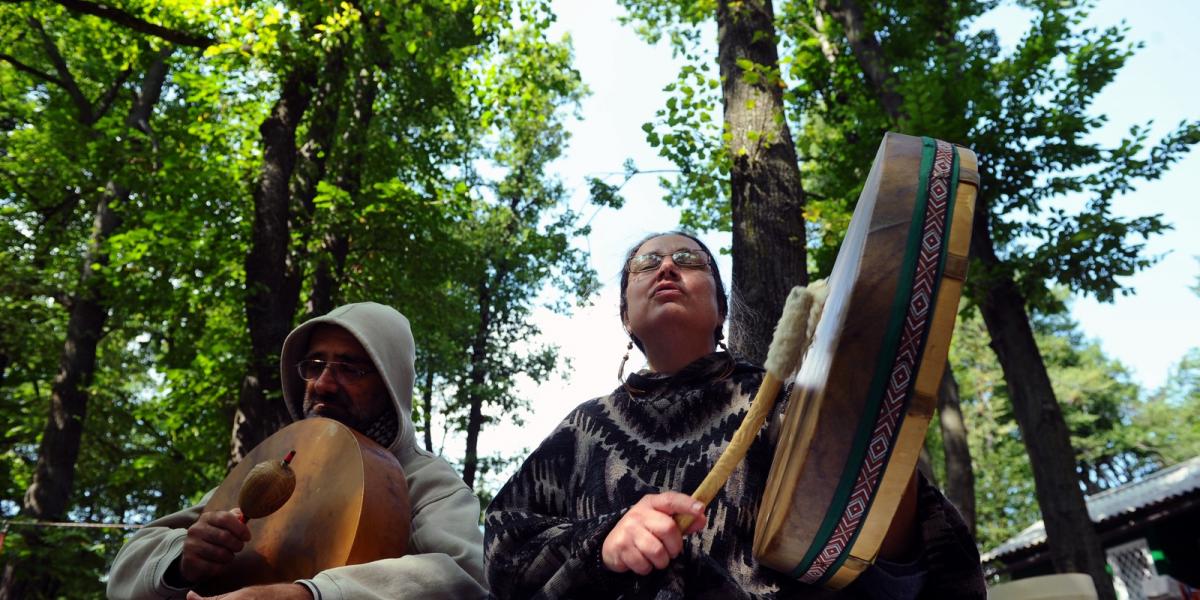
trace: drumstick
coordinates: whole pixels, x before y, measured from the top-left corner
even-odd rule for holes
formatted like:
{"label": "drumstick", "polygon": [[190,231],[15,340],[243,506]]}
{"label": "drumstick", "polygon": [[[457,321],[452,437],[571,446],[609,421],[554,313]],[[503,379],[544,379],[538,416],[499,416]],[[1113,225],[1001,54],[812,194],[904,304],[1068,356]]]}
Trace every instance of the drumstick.
{"label": "drumstick", "polygon": [[[734,468],[740,463],[774,405],[783,381],[794,372],[810,343],[827,293],[826,280],[819,280],[808,287],[796,286],[790,292],[775,330],[765,363],[766,374],[742,423],[710,472],[691,496],[706,506],[729,478]],[[680,531],[685,531],[695,519],[691,514],[682,513],[674,516]]]}

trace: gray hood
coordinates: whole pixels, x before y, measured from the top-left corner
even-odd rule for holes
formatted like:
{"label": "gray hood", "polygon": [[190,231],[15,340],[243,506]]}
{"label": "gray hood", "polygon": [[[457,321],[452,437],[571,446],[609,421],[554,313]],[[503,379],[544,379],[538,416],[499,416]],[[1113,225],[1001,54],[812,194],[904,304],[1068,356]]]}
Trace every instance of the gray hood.
{"label": "gray hood", "polygon": [[281,376],[284,399],[293,421],[304,419],[303,404],[306,383],[300,378],[295,366],[306,354],[311,333],[316,325],[327,324],[341,326],[359,341],[381,375],[397,412],[398,433],[388,450],[399,457],[409,452],[415,445],[415,432],[411,419],[412,391],[415,367],[415,343],[408,320],[400,313],[391,307],[372,302],[343,305],[323,316],[310,319],[292,331],[284,342],[281,359]]}

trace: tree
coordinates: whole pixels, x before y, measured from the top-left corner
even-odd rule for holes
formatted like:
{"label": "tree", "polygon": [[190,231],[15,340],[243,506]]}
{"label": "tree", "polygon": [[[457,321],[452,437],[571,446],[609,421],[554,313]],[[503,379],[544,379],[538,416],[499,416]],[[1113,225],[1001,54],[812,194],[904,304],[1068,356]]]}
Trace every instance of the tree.
{"label": "tree", "polygon": [[[81,272],[90,268],[104,313],[89,382],[77,386],[87,396],[73,487],[59,499],[62,520],[118,524],[143,522],[193,501],[223,478],[241,381],[255,379],[249,398],[278,399],[277,381],[278,357],[268,357],[273,322],[284,335],[296,320],[339,303],[371,299],[393,303],[409,316],[428,365],[451,390],[465,369],[476,307],[465,274],[511,250],[505,245],[489,256],[479,255],[475,211],[504,207],[500,193],[541,201],[540,222],[522,223],[512,247],[542,253],[528,266],[519,253],[512,268],[525,287],[509,295],[528,304],[544,282],[559,278],[582,291],[593,286],[579,254],[564,243],[576,228],[553,202],[562,192],[541,170],[565,141],[551,112],[510,117],[528,120],[530,161],[502,157],[518,146],[476,145],[493,126],[500,111],[541,108],[562,95],[555,77],[578,88],[565,47],[545,42],[545,18],[531,28],[533,44],[510,49],[560,66],[526,82],[491,88],[482,79],[501,42],[542,4],[489,2],[355,3],[228,3],[173,12],[134,2],[105,5],[65,0],[58,4],[6,2],[0,12],[0,214],[1,256],[10,263],[0,278],[0,409],[8,425],[0,438],[0,516],[11,520],[37,476],[45,423],[44,412],[72,322],[65,304],[75,296]],[[37,536],[15,526],[4,549],[23,564],[22,580],[69,597],[96,596],[107,563],[121,544],[121,530],[46,530]],[[153,112],[125,124],[149,66],[166,38],[205,49],[172,53]],[[279,274],[280,314],[254,314],[261,289],[246,284]],[[38,16],[74,79],[72,91],[37,33],[26,21]],[[120,222],[89,248],[99,198]],[[488,343],[536,335],[527,329],[492,330]],[[473,169],[496,176],[484,163],[512,167],[512,177],[472,178]],[[520,325],[524,314],[501,301],[495,310]],[[279,271],[263,270],[259,257],[283,255]],[[522,164],[540,187],[514,184]],[[291,98],[307,97],[306,109],[285,114]],[[495,380],[502,387],[525,374],[512,370]],[[499,373],[505,346],[487,367]],[[266,226],[282,217],[286,236]],[[488,399],[493,381],[489,371],[481,393]],[[268,420],[247,435],[267,435]],[[532,370],[550,361],[539,350]],[[446,414],[463,414],[452,401]],[[283,253],[268,245],[282,240]]]}
{"label": "tree", "polygon": [[[299,27],[280,27],[276,44],[262,49],[267,64],[280,73],[278,99],[261,125],[263,160],[253,195],[255,211],[245,263],[247,290],[245,309],[252,343],[234,422],[233,461],[289,420],[279,397],[278,359],[282,342],[303,310],[311,315],[359,293],[342,293],[355,276],[345,271],[353,257],[354,238],[376,239],[396,230],[386,225],[377,235],[362,230],[383,220],[362,221],[362,211],[372,211],[378,196],[364,186],[364,181],[393,179],[415,190],[435,190],[446,184],[438,162],[461,160],[462,146],[437,141],[454,122],[461,127],[472,106],[456,73],[485,49],[485,41],[501,29],[500,4],[483,3],[478,6],[434,1],[408,7],[388,3],[329,6],[321,3],[297,7]],[[406,147],[387,148],[405,153],[393,165],[365,163],[364,145],[370,147],[376,102],[399,103],[402,117],[382,122],[383,131],[401,138],[415,134]],[[419,166],[411,173],[394,170],[407,162]],[[342,93],[350,73],[354,73],[350,94]],[[397,258],[415,261],[421,258],[405,252]],[[417,158],[422,146],[433,153]],[[437,221],[420,225],[445,227]]]}
{"label": "tree", "polygon": [[[976,540],[982,548],[994,547],[1040,518],[1032,484],[1032,476],[1019,429],[1014,420],[1002,372],[989,348],[986,328],[977,313],[969,313],[958,320],[951,348],[949,364],[956,372],[963,419],[967,427],[976,482],[975,490]],[[940,441],[931,445],[936,453],[942,450]]]}
{"label": "tree", "polygon": [[[571,240],[578,232],[576,213],[561,209],[566,194],[562,184],[548,174],[550,164],[559,157],[567,139],[561,120],[576,106],[584,91],[578,72],[572,68],[569,46],[546,41],[546,28],[552,20],[545,5],[538,3],[521,10],[522,26],[498,38],[493,58],[479,66],[480,84],[476,95],[487,108],[477,142],[483,153],[467,172],[465,182],[475,191],[471,218],[462,225],[461,238],[470,256],[478,257],[464,266],[468,305],[475,307],[469,321],[469,363],[456,382],[455,410],[465,412],[466,451],[463,464],[463,481],[474,487],[480,460],[477,450],[481,428],[495,417],[484,415],[484,407],[493,407],[502,413],[517,414],[526,404],[513,393],[519,375],[541,383],[554,371],[557,361],[556,348],[542,346],[536,341],[540,331],[530,320],[533,303],[548,283],[584,302],[598,285],[583,253],[571,247]],[[495,179],[486,178],[482,172],[496,170],[503,174]]]}
{"label": "tree", "polygon": [[[1192,348],[1172,368],[1164,385],[1149,396],[1136,412],[1129,435],[1131,443],[1136,445],[1143,452],[1154,457],[1165,467],[1200,455],[1200,348]],[[1200,296],[1200,285],[1191,289]]]}
{"label": "tree", "polygon": [[945,471],[945,492],[948,499],[959,509],[972,535],[976,534],[976,502],[975,473],[972,463],[968,438],[968,429],[962,412],[958,384],[953,374],[951,365],[946,364],[943,379],[939,387],[937,412],[940,426],[939,431],[943,448]]}
{"label": "tree", "polygon": [[[64,30],[80,30],[79,24],[62,18],[62,14],[38,14],[32,11],[21,14],[40,46],[41,54],[25,60],[5,54],[4,61],[19,71],[54,86],[48,104],[63,103],[70,106],[84,142],[116,150],[116,156],[93,165],[95,170],[78,182],[85,191],[72,195],[91,207],[92,221],[75,284],[60,291],[59,298],[69,313],[58,372],[51,389],[49,414],[37,452],[37,463],[22,505],[22,514],[33,519],[62,519],[66,514],[72,494],[88,402],[88,389],[96,370],[98,344],[102,338],[111,300],[105,274],[109,261],[109,241],[122,221],[121,213],[131,198],[132,171],[138,162],[147,162],[146,141],[154,141],[150,123],[166,77],[170,46],[147,52],[146,46],[132,62],[145,65],[141,83],[122,122],[109,113],[133,69],[127,67],[119,71],[101,61],[80,60],[72,66],[43,22]],[[9,561],[6,565],[0,597],[52,596],[57,593],[60,579],[43,572],[23,577],[27,563]],[[94,102],[85,90],[96,82],[107,88]],[[39,545],[37,532],[25,535],[31,546]],[[41,68],[38,63],[51,65],[54,76]],[[107,82],[102,74],[107,68],[113,74]]]}
{"label": "tree", "polygon": [[[30,5],[0,11],[4,19],[38,18],[55,40],[63,64],[39,70],[49,49],[27,26],[3,30],[17,41],[6,46],[23,68],[3,68],[4,121],[13,123],[0,151],[0,173],[5,183],[0,199],[13,230],[6,230],[5,254],[21,266],[3,286],[3,304],[28,322],[0,329],[0,346],[15,359],[1,389],[6,421],[13,423],[2,445],[6,485],[0,511],[12,518],[18,496],[38,478],[36,463],[56,460],[55,453],[40,449],[47,441],[78,445],[74,465],[58,459],[52,471],[60,476],[70,467],[71,485],[57,490],[60,513],[39,518],[126,523],[172,507],[222,472],[212,469],[212,408],[221,393],[221,355],[231,329],[221,301],[230,280],[220,259],[230,256],[229,228],[241,216],[228,205],[230,170],[239,154],[213,122],[213,113],[236,118],[239,106],[216,106],[187,84],[213,81],[212,73],[197,67],[185,50],[166,57],[167,45],[97,19]],[[95,594],[96,581],[121,540],[121,530],[37,530],[17,526],[6,550],[21,561],[24,593],[55,588],[67,598]],[[46,402],[44,391],[57,371],[55,356],[65,347],[70,316],[63,308],[85,291],[92,295],[77,304],[89,308],[95,344],[75,344],[93,355],[88,377],[76,376],[74,425],[81,429],[78,440],[48,431],[30,421]],[[107,88],[114,73],[122,75],[107,111],[87,127],[79,122],[81,102],[54,91],[61,85],[31,73],[51,70],[70,72],[84,100]],[[97,206],[105,209],[105,227],[93,228]],[[197,340],[217,340],[197,359]],[[76,289],[80,272],[89,272],[90,286]],[[155,17],[180,25],[179,15],[159,13]],[[193,364],[192,376],[181,374],[180,366]],[[60,350],[46,347],[57,336]],[[38,558],[53,550],[54,560]]]}
{"label": "tree", "polygon": [[1078,324],[1059,314],[1034,317],[1038,345],[1046,361],[1056,397],[1063,407],[1065,421],[1070,431],[1075,457],[1075,468],[1085,494],[1090,495],[1134,481],[1163,466],[1158,457],[1141,442],[1149,432],[1134,429],[1133,420],[1141,407],[1141,390],[1124,366],[1104,356],[1098,344],[1084,339],[1077,331]]}
{"label": "tree", "polygon": [[[733,267],[730,310],[730,347],[734,352],[758,363],[763,361],[789,289],[808,282],[804,215],[806,194],[802,186],[798,160],[785,114],[784,86],[780,75],[774,12],[771,0],[700,2],[622,0],[621,4],[631,13],[627,21],[639,23],[639,32],[651,42],[669,34],[675,49],[696,64],[686,66],[671,91],[678,92],[659,113],[670,132],[660,136],[649,123],[645,126],[651,143],[680,166],[684,174],[669,196],[669,202],[696,204],[684,223],[732,230]],[[710,77],[699,50],[699,26],[716,17],[718,78]],[[720,82],[725,123],[718,142],[710,136],[714,101],[709,94]]]}
{"label": "tree", "polygon": [[[1091,493],[1128,483],[1167,465],[1194,456],[1196,438],[1183,423],[1190,423],[1199,407],[1185,404],[1159,403],[1163,389],[1145,400],[1125,367],[1102,353],[1098,342],[1084,338],[1072,320],[1056,315],[1035,315],[1033,323],[1057,397],[1061,398],[1064,419],[1071,431],[1071,444],[1076,449],[1075,480]],[[974,310],[959,322],[950,359],[960,374],[963,413],[968,423],[978,479],[978,538],[983,547],[995,547],[1040,518],[1034,501],[1034,477],[1023,448],[1023,432],[1018,426],[1001,367],[994,356],[986,351],[986,326]],[[1171,456],[1172,451],[1182,445],[1180,455]]]}
{"label": "tree", "polygon": [[786,119],[772,4],[770,0],[743,2],[721,0],[717,5],[718,51],[730,161],[730,198],[733,233],[732,251],[734,256],[732,286],[735,300],[731,308],[730,340],[733,350],[756,362],[762,362],[789,290],[794,286],[808,284],[805,230],[803,215],[805,197],[796,154]]}

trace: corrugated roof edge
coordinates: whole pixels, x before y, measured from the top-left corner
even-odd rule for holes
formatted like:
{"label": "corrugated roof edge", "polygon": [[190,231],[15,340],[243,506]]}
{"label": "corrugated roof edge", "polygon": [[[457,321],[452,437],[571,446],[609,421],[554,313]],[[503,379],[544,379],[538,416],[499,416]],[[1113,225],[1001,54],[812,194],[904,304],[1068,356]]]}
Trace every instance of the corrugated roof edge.
{"label": "corrugated roof edge", "polygon": [[[1095,523],[1099,524],[1116,516],[1134,511],[1200,488],[1200,455],[1193,458],[1162,469],[1141,479],[1085,498],[1090,518]],[[1043,520],[1039,520],[992,550],[981,555],[981,561],[987,562],[999,559],[1016,551],[1026,549],[1045,542],[1046,538]]]}

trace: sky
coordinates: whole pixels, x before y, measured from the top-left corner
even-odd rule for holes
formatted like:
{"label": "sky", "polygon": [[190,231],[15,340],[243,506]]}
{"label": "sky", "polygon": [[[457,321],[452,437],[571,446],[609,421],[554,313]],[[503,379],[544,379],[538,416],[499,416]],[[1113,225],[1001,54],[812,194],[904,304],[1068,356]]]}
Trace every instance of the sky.
{"label": "sky", "polygon": [[[656,176],[635,176],[622,191],[628,203],[620,210],[588,206],[586,177],[620,172],[625,159],[633,159],[640,169],[674,168],[648,145],[641,128],[665,102],[664,86],[674,79],[679,67],[666,44],[648,45],[617,21],[621,9],[610,0],[555,0],[556,35],[569,35],[575,51],[575,64],[592,93],[583,101],[579,119],[568,126],[573,136],[564,157],[554,165],[555,172],[572,192],[571,207],[583,210],[593,233],[578,243],[587,250],[604,286],[591,305],[565,317],[540,310],[535,317],[547,341],[560,346],[560,356],[572,362],[563,375],[541,385],[523,384],[532,409],[521,424],[507,421],[485,432],[480,442],[480,455],[524,456],[578,403],[609,392],[618,384],[617,371],[628,342],[617,315],[617,281],[625,251],[648,233],[676,228],[679,212],[664,205]],[[1137,293],[1106,304],[1087,298],[1075,298],[1070,309],[1087,337],[1098,340],[1107,354],[1127,365],[1136,381],[1149,391],[1163,384],[1171,367],[1190,348],[1200,346],[1200,298],[1188,288],[1200,284],[1200,154],[1196,150],[1159,181],[1140,184],[1135,192],[1115,201],[1114,212],[1127,217],[1161,212],[1174,229],[1146,244],[1150,254],[1162,256],[1156,265],[1122,282]],[[1104,0],[1090,13],[1089,25],[1106,26],[1126,20],[1132,38],[1145,44],[1097,100],[1092,111],[1109,115],[1111,121],[1097,136],[1102,143],[1119,139],[1132,124],[1153,121],[1150,140],[1157,139],[1184,119],[1200,119],[1200,78],[1184,74],[1200,62],[1200,2],[1160,0]],[[1016,43],[1029,21],[1019,9],[1003,8],[980,23],[997,31],[1003,44]],[[712,249],[729,247],[729,235],[700,235]],[[645,366],[639,352],[634,348],[626,372]],[[728,257],[720,264],[728,286]]]}

